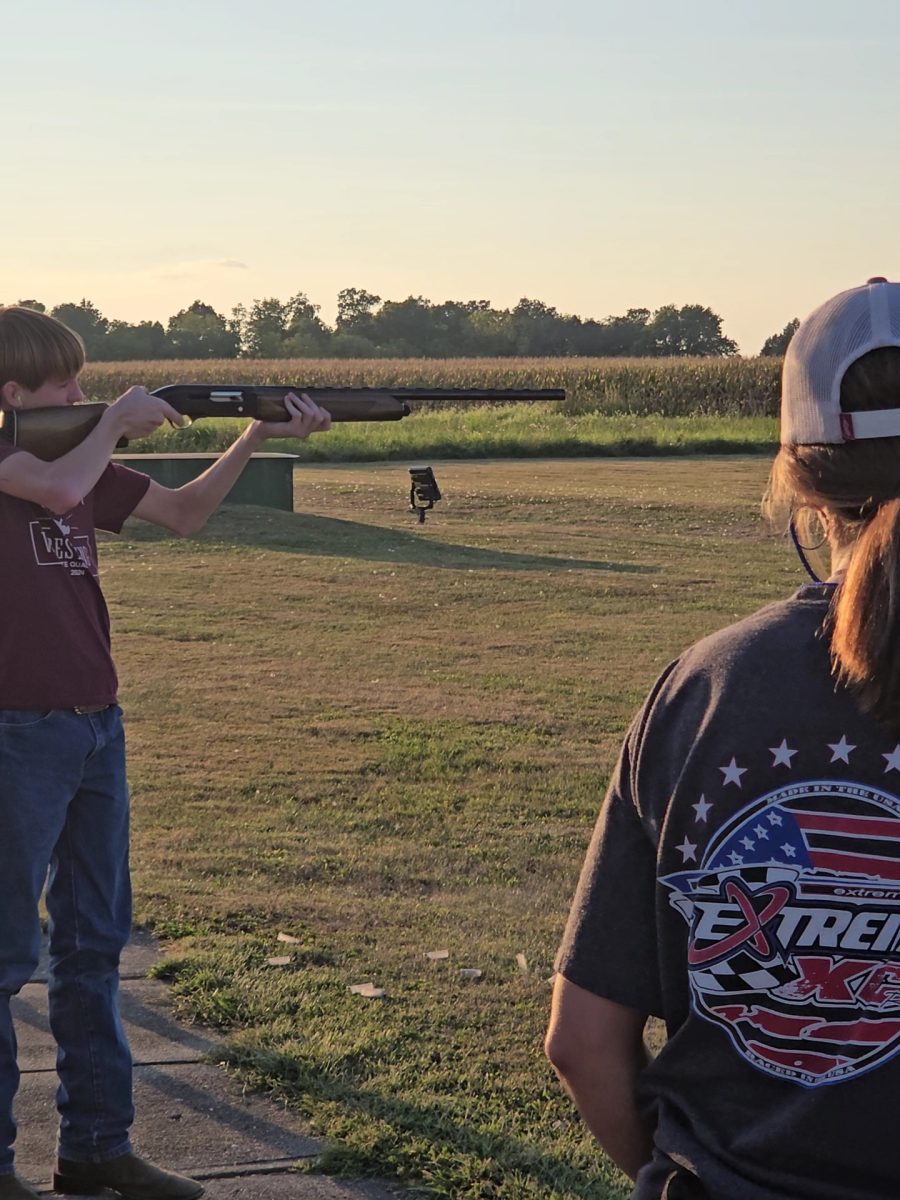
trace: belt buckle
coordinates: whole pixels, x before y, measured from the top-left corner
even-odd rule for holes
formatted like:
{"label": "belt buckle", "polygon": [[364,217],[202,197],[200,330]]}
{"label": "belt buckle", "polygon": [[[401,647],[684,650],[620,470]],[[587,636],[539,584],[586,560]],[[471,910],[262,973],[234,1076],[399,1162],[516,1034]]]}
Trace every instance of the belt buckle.
{"label": "belt buckle", "polygon": [[103,711],[109,707],[108,703],[100,705],[74,706],[73,711],[79,715],[88,715],[97,713]]}

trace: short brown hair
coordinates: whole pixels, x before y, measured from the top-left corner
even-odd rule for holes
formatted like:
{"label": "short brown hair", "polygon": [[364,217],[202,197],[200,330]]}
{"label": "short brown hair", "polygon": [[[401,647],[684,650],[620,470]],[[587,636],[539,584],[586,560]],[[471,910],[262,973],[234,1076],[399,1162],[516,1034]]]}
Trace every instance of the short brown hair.
{"label": "short brown hair", "polygon": [[78,374],[84,366],[85,358],[84,345],[76,333],[54,318],[29,308],[20,306],[0,307],[0,386],[11,381],[32,392],[46,383],[66,380]]}

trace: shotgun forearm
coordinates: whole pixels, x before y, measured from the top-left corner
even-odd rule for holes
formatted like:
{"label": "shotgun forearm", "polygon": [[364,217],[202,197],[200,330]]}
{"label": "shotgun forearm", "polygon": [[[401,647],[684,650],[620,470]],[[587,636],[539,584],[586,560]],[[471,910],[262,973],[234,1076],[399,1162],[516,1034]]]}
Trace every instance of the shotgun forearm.
{"label": "shotgun forearm", "polygon": [[[306,393],[315,403],[328,410],[334,422],[352,422],[398,420],[411,413],[408,401],[482,401],[561,400],[566,393],[558,389],[538,389],[320,388],[277,386],[178,384],[160,387],[152,393],[164,399],[181,414],[193,420],[206,417],[246,417],[271,422],[282,422],[291,419],[284,402],[287,393]],[[61,457],[85,439],[98,423],[107,406],[101,403],[0,412],[0,438],[48,461]]]}

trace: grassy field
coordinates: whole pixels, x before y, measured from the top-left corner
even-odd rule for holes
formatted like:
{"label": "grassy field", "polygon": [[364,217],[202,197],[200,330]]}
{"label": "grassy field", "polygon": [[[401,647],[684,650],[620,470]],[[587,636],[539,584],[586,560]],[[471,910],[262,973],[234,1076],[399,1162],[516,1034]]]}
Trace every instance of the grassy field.
{"label": "grassy field", "polygon": [[[709,454],[772,454],[778,443],[777,419],[769,417],[713,416],[698,415],[681,417],[597,413],[568,414],[552,402],[501,406],[476,406],[438,411],[419,411],[400,421],[334,424],[327,437],[314,437],[304,441],[288,439],[271,441],[266,449],[297,454],[303,462],[408,461],[437,458],[523,458]],[[174,453],[196,451],[222,452],[234,439],[241,424],[235,420],[201,420],[187,428],[163,427],[151,437],[133,442],[128,451]]]}
{"label": "grassy field", "polygon": [[[199,538],[175,543],[136,521],[103,545],[104,571],[130,734],[137,917],[170,941],[167,972],[185,1012],[227,1032],[227,1061],[251,1084],[269,1087],[334,1143],[324,1169],[395,1176],[428,1196],[457,1200],[618,1200],[628,1190],[585,1133],[541,1053],[553,956],[602,792],[624,727],[660,668],[688,642],[791,590],[801,579],[789,552],[765,531],[756,515],[767,462],[734,458],[433,463],[446,497],[422,527],[406,514],[407,472],[392,464],[306,464],[297,470],[296,514],[238,507],[222,511]],[[350,994],[349,986],[370,981],[387,994],[379,1000]]]}

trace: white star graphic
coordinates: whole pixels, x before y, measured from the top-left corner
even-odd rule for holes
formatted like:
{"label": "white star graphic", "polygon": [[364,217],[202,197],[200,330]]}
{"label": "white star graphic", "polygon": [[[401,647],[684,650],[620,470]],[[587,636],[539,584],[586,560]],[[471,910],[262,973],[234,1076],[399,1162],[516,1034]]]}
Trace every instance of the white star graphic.
{"label": "white star graphic", "polygon": [[795,848],[788,843],[784,843],[780,848],[784,854],[788,857],[795,857],[796,853]]}
{"label": "white star graphic", "polygon": [[697,846],[689,841],[685,835],[683,843],[675,848],[682,853],[683,862],[692,861],[696,861],[696,852]]}
{"label": "white star graphic", "polygon": [[856,747],[856,745],[848,743],[845,735],[843,735],[838,743],[828,744],[828,748],[833,752],[830,762],[842,761],[849,764],[849,755]]}
{"label": "white star graphic", "polygon": [[705,795],[701,795],[699,802],[692,806],[696,814],[695,821],[706,823],[707,819],[707,814],[713,805],[705,800]]}
{"label": "white star graphic", "polygon": [[769,747],[770,752],[774,755],[772,766],[784,765],[790,768],[791,764],[791,759],[798,751],[794,749],[790,749],[787,745],[786,739],[783,739],[779,747]]}
{"label": "white star graphic", "polygon": [[882,755],[886,760],[885,774],[894,769],[900,771],[900,744],[897,744],[891,753]]}
{"label": "white star graphic", "polygon": [[748,837],[744,837],[741,842],[745,849],[749,851],[753,850],[755,844],[752,839]]}
{"label": "white star graphic", "polygon": [[747,769],[738,767],[735,759],[733,756],[731,761],[727,766],[718,768],[724,775],[723,786],[733,783],[740,787],[742,786],[741,781],[742,774],[746,773]]}
{"label": "white star graphic", "polygon": [[767,818],[770,824],[780,826],[782,823],[782,817],[780,813],[776,811],[774,811],[767,814]]}
{"label": "white star graphic", "polygon": [[739,855],[735,852],[731,852],[729,857],[733,865],[742,865],[744,860],[742,856]]}
{"label": "white star graphic", "polygon": [[760,824],[755,827],[753,831],[758,838],[764,839],[768,839],[768,830],[762,825]]}

